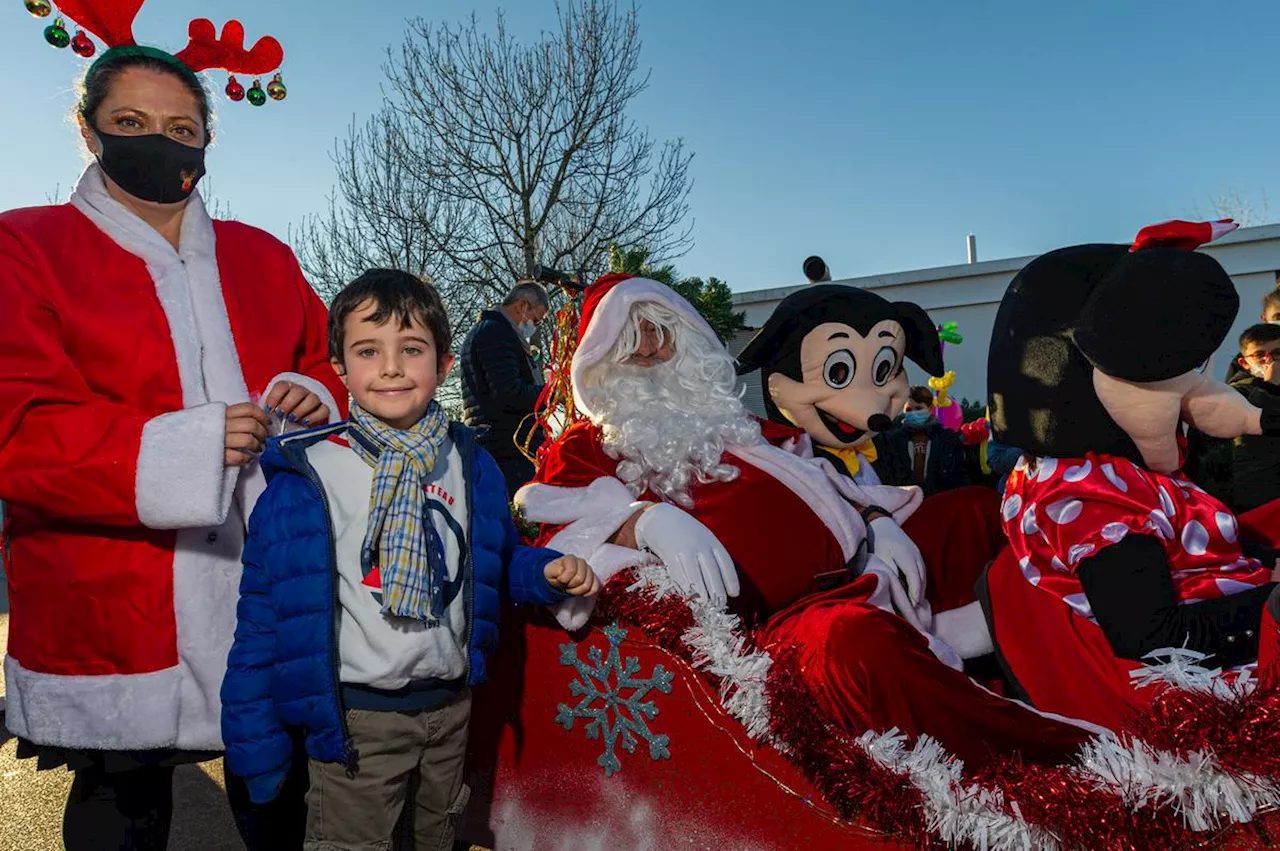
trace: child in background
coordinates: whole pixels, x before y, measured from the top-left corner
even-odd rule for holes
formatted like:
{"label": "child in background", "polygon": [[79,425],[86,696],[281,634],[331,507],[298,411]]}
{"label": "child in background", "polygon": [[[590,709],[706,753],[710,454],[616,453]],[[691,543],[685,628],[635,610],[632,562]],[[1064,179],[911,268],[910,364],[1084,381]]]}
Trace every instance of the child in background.
{"label": "child in background", "polygon": [[[1262,308],[1259,318],[1261,323],[1280,326],[1280,280],[1276,287],[1265,294],[1262,300]],[[1229,364],[1227,374],[1224,380],[1228,383],[1233,383],[1249,371],[1240,365],[1240,352]]]}
{"label": "child in background", "polygon": [[1262,323],[1280,325],[1280,282],[1278,282],[1277,287],[1266,294],[1263,299],[1262,306],[1262,312],[1260,316]]}
{"label": "child in background", "polygon": [[[403,807],[410,806],[417,851],[452,847],[455,823],[470,794],[462,779],[473,685],[485,680],[486,657],[496,646],[501,598],[540,605],[597,593],[600,585],[585,560],[521,544],[508,507],[505,483],[493,459],[476,445],[471,430],[449,420],[434,396],[454,362],[446,310],[433,287],[404,272],[372,269],[341,291],[330,309],[329,345],[332,364],[353,397],[349,422],[276,438],[261,459],[269,484],[250,519],[235,640],[222,693],[227,766],[246,780],[253,802],[266,802],[278,794],[293,755],[288,727],[305,729],[309,761],[306,849],[386,848]],[[416,800],[406,800],[411,777],[418,777]]]}
{"label": "child in background", "polygon": [[[1238,513],[1248,511],[1280,497],[1280,438],[1248,435],[1235,439],[1232,461],[1233,506]],[[1254,405],[1265,410],[1280,409],[1280,324],[1265,323],[1251,326],[1240,337],[1240,356],[1237,362],[1242,371],[1230,384],[1240,392]]]}

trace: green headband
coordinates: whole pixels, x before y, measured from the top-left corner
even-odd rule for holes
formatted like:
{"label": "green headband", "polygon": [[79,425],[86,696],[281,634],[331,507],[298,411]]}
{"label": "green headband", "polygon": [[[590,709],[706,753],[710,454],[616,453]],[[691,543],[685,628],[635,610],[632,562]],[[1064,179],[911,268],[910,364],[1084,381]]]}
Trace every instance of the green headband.
{"label": "green headband", "polygon": [[199,78],[188,66],[175,56],[157,48],[138,45],[116,46],[105,51],[90,67],[87,75],[92,76],[96,69],[101,65],[120,59],[139,57],[160,61],[172,67],[183,75],[199,85]]}

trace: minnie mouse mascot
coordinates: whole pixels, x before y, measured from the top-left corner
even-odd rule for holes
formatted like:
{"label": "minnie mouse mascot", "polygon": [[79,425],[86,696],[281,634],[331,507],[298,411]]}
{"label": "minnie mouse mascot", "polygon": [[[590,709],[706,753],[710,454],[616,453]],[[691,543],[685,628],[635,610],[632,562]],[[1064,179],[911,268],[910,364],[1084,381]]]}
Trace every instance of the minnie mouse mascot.
{"label": "minnie mouse mascot", "polygon": [[994,439],[1024,448],[1025,455],[1008,480],[1001,515],[1011,545],[986,573],[982,593],[1000,659],[1019,690],[1038,708],[1119,729],[1150,703],[1157,690],[1137,687],[1131,675],[1163,650],[1227,672],[1257,664],[1265,670],[1275,653],[1274,599],[1277,530],[1259,527],[1253,514],[1237,516],[1181,473],[1185,457],[1184,424],[1216,437],[1280,433],[1280,417],[1264,413],[1203,371],[1208,358],[1223,342],[1237,314],[1239,296],[1220,263],[1194,249],[1235,228],[1224,221],[1209,223],[1172,222],[1145,228],[1133,245],[1083,245],[1057,250],[1032,261],[1013,280],[998,311],[990,349],[988,388]]}

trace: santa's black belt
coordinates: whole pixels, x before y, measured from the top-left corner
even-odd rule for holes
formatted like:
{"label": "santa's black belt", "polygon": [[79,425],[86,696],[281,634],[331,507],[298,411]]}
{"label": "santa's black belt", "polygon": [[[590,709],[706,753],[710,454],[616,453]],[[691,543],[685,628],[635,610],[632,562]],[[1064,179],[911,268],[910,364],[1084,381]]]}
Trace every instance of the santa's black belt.
{"label": "santa's black belt", "polygon": [[816,574],[811,578],[810,593],[822,592],[832,590],[848,584],[861,575],[865,566],[868,553],[868,545],[865,539],[860,544],[853,558],[849,560],[843,568]]}

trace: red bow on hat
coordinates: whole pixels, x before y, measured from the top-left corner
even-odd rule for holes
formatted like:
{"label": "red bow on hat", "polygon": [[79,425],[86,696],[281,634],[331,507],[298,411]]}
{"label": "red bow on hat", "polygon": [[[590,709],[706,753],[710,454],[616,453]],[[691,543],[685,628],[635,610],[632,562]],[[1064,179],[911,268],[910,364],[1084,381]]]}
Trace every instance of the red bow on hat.
{"label": "red bow on hat", "polygon": [[1130,250],[1135,251],[1156,247],[1168,247],[1192,250],[1211,242],[1239,227],[1233,220],[1228,218],[1209,222],[1191,222],[1175,220],[1145,227],[1138,234]]}

